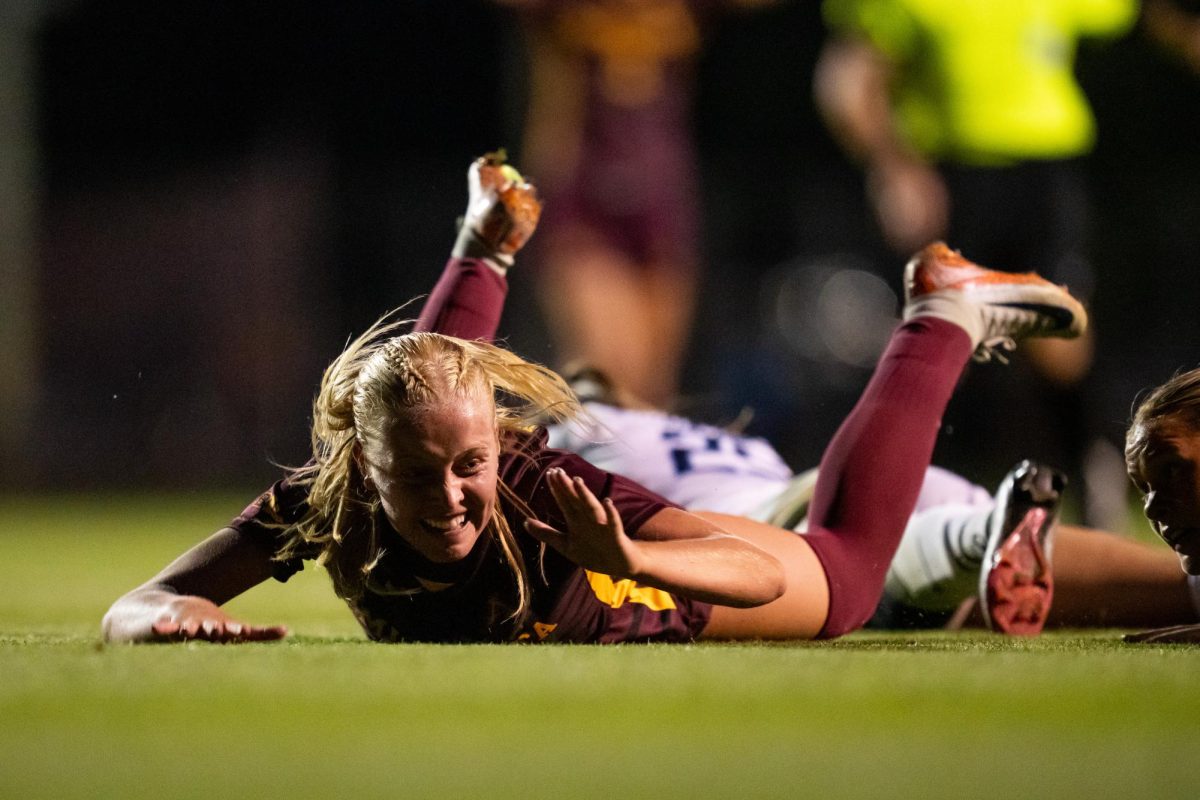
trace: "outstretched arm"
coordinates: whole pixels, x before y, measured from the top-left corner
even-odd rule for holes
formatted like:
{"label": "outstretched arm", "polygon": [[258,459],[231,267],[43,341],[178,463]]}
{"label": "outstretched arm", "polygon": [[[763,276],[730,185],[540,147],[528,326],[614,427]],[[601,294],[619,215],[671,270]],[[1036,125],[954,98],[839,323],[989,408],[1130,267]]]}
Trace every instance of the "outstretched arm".
{"label": "outstretched arm", "polygon": [[539,521],[528,520],[525,528],[538,539],[551,545],[580,566],[619,579],[630,578],[641,584],[705,602],[734,607],[751,607],[768,603],[782,595],[786,586],[782,563],[761,549],[686,511],[675,508],[662,509],[642,525],[636,540],[626,536],[618,509],[611,499],[598,500],[581,478],[568,476],[561,468],[547,470],[546,480],[568,524],[563,532]]}
{"label": "outstretched arm", "polygon": [[218,606],[272,576],[270,555],[235,528],[224,528],[184,553],[148,582],[118,599],[104,616],[102,630],[105,640],[112,642],[143,642],[197,639],[218,642],[265,641],[279,639],[287,634],[286,627],[251,625],[227,615]]}

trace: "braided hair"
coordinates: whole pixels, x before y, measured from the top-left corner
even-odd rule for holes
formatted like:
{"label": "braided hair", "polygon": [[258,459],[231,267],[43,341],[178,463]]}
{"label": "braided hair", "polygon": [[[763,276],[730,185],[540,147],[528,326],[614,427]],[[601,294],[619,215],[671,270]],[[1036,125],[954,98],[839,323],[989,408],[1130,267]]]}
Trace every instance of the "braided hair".
{"label": "braided hair", "polygon": [[[357,339],[326,369],[313,406],[311,462],[291,472],[291,483],[307,487],[307,511],[299,520],[285,529],[279,561],[317,549],[340,598],[353,601],[363,594],[368,576],[384,552],[376,525],[379,500],[364,479],[355,456],[356,446],[381,439],[393,420],[447,400],[486,397],[493,401],[501,442],[513,439],[502,434],[530,430],[540,421],[574,419],[583,412],[573,392],[556,373],[491,344],[427,332],[399,333],[409,322],[390,322],[387,314]],[[528,572],[505,514],[496,512],[485,526],[484,533],[493,537],[515,577],[519,599],[512,617],[520,624],[528,614],[530,596]],[[345,546],[348,534],[359,531],[366,533],[367,547],[354,549],[355,556],[347,560]],[[528,507],[501,480],[497,492],[529,515]]]}

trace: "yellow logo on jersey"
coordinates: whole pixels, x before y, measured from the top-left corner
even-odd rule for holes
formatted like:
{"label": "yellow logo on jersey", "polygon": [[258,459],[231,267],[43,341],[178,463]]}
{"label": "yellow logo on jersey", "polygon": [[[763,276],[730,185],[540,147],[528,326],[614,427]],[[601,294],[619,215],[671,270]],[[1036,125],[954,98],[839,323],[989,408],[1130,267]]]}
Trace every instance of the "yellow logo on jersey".
{"label": "yellow logo on jersey", "polygon": [[634,580],[626,579],[615,581],[608,575],[584,570],[593,592],[598,599],[613,608],[618,608],[628,603],[640,603],[656,611],[675,609],[676,605],[670,594],[662,590],[638,585]]}
{"label": "yellow logo on jersey", "polygon": [[[544,640],[557,628],[557,623],[550,623],[534,622],[533,625],[534,632],[537,636],[539,642]],[[532,633],[526,632],[521,634],[517,638],[518,641],[532,641]]]}

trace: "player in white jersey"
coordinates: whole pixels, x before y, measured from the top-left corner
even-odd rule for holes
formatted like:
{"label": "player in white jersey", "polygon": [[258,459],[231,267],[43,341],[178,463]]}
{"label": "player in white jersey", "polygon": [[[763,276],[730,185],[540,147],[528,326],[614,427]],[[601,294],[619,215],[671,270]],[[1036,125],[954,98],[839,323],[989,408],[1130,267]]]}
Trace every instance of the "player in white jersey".
{"label": "player in white jersey", "polygon": [[[997,631],[1034,636],[1046,624],[1054,594],[1054,576],[1049,564],[1054,536],[1063,537],[1067,560],[1062,613],[1058,624],[1152,624],[1159,617],[1143,602],[1157,587],[1156,601],[1181,595],[1161,590],[1168,575],[1158,554],[1115,536],[1057,524],[1057,509],[1064,483],[1060,472],[1024,461],[1007,476],[996,494],[944,469],[929,467],[913,514],[887,576],[885,592],[872,624],[876,627],[935,627],[947,623],[958,609],[965,609],[976,599],[984,621]],[[572,380],[593,420],[585,426],[557,426],[550,428],[550,446],[575,451],[601,468],[624,475],[688,509],[728,513],[803,531],[807,502],[815,481],[815,469],[797,475],[767,441],[652,409],[630,407],[602,373],[582,369]],[[1128,568],[1124,573],[1105,572],[1104,562],[1118,560]],[[1190,614],[1186,603],[1176,603],[1167,614]],[[1122,600],[1111,590],[1119,586],[1135,593]],[[1140,604],[1149,619],[1139,623],[1135,610]]]}
{"label": "player in white jersey", "polygon": [[734,514],[765,522],[795,476],[776,450],[763,439],[737,435],[716,427],[656,411],[621,408],[592,400],[585,404],[596,424],[585,429],[557,426],[551,429],[550,446],[575,451],[597,466],[634,478],[650,489],[688,508]]}
{"label": "player in white jersey", "polygon": [[[597,466],[623,474],[679,504],[692,509],[734,514],[770,523],[789,508],[788,500],[814,477],[810,472],[798,476],[768,441],[656,410],[627,408],[585,397],[585,405],[595,424],[587,428],[555,426],[550,429],[550,446],[576,452]],[[994,500],[988,491],[947,470],[930,466],[917,506],[917,512],[948,504],[991,508]]]}

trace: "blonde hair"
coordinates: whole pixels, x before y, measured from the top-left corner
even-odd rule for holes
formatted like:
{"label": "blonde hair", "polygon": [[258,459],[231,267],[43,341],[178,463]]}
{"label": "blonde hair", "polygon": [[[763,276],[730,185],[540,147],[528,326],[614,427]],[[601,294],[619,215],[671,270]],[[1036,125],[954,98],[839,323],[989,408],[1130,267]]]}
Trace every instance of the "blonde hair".
{"label": "blonde hair", "polygon": [[1178,373],[1166,382],[1152,390],[1138,402],[1126,435],[1125,456],[1127,470],[1131,476],[1137,476],[1140,463],[1148,445],[1147,432],[1166,419],[1179,420],[1194,430],[1200,431],[1200,367],[1184,372]]}
{"label": "blonde hair", "polygon": [[[398,333],[409,321],[389,322],[389,313],[351,343],[326,370],[314,403],[311,435],[313,455],[311,463],[292,471],[291,482],[308,488],[308,510],[300,520],[286,529],[279,561],[318,549],[339,596],[351,602],[361,596],[372,569],[384,554],[375,522],[380,501],[366,485],[355,457],[355,446],[380,436],[391,420],[452,398],[490,397],[495,405],[496,422],[502,445],[513,438],[505,433],[526,432],[535,427],[535,420],[569,420],[583,413],[574,393],[557,374],[497,346],[429,332]],[[516,579],[519,603],[510,616],[519,628],[528,615],[530,596],[528,572],[510,524],[498,507],[483,531],[494,538]],[[500,480],[496,491],[527,516],[532,516],[531,509]],[[343,547],[350,533],[366,534],[366,548],[356,547],[354,556],[348,559]]]}

